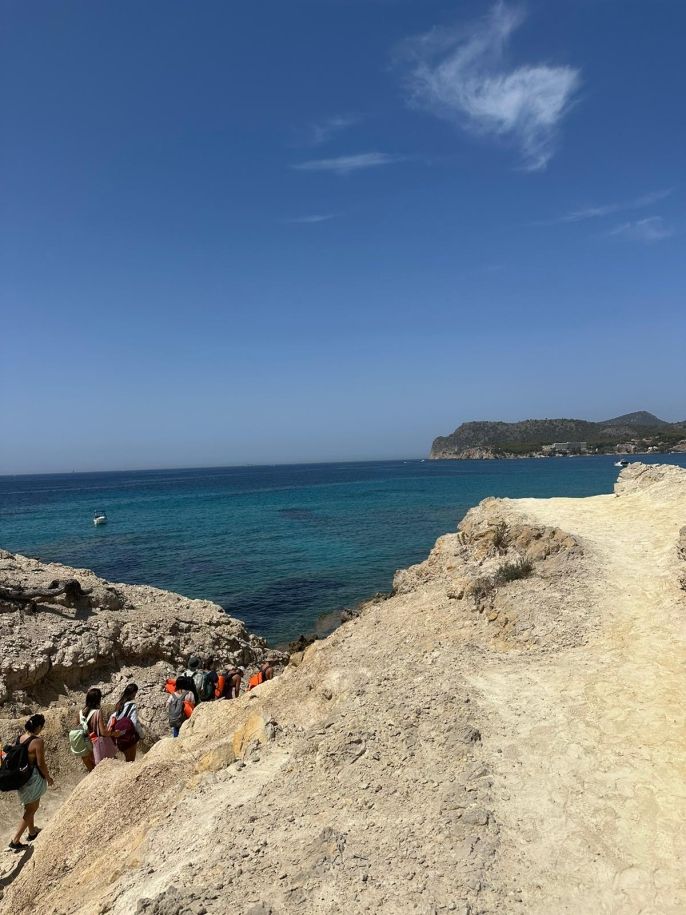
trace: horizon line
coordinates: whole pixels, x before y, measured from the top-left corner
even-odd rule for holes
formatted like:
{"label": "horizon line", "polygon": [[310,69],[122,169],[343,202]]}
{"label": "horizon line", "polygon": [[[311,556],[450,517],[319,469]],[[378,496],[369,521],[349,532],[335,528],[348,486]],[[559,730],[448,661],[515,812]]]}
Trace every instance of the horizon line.
{"label": "horizon line", "polygon": [[255,462],[240,464],[159,466],[151,467],[136,467],[83,470],[76,469],[57,471],[23,471],[11,473],[0,473],[0,479],[8,478],[38,476],[63,476],[108,473],[138,473],[189,470],[214,470],[280,467],[292,467],[317,466],[335,464],[381,463],[403,461],[416,461],[429,460],[428,456],[404,456],[400,457],[372,458],[282,462],[270,463]]}

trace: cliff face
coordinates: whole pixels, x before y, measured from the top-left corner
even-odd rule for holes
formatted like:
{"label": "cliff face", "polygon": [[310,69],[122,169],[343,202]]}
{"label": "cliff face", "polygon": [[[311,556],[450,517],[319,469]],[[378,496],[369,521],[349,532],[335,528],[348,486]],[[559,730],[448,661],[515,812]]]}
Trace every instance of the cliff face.
{"label": "cliff face", "polygon": [[329,638],[308,648],[299,664],[240,700],[200,706],[177,739],[163,739],[133,766],[109,760],[81,782],[39,837],[34,855],[4,893],[6,911],[101,915],[222,915],[226,913],[443,912],[478,913],[677,912],[684,897],[681,763],[684,749],[674,721],[683,721],[681,688],[685,566],[686,472],[677,468],[632,466],[622,473],[616,495],[577,500],[488,500],[467,515],[457,532],[441,538],[425,562],[397,574],[392,598],[370,604]]}

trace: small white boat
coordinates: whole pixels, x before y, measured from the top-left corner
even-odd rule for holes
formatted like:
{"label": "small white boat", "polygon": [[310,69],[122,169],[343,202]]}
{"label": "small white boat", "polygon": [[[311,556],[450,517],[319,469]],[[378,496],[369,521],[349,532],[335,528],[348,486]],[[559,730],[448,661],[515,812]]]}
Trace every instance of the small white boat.
{"label": "small white boat", "polygon": [[107,516],[104,510],[97,510],[94,514],[93,519],[93,523],[96,527],[107,523]]}
{"label": "small white boat", "polygon": [[614,464],[615,467],[619,467],[623,468],[628,466],[630,462],[626,460],[619,460],[621,461],[616,461]]}

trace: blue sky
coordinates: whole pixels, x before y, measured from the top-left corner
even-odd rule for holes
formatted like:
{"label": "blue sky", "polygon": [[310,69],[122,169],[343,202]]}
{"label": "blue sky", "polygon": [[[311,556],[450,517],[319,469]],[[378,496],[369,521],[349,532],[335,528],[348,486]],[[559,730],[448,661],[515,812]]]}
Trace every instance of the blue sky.
{"label": "blue sky", "polygon": [[251,2],[2,2],[0,61],[2,120],[0,242],[1,261],[0,473],[396,457],[424,454],[433,439],[466,420],[566,416],[600,419],[634,409],[650,409],[667,419],[686,419],[686,310],[684,306],[685,156],[683,40],[686,6],[677,0],[531,0],[527,4],[404,0],[259,0]]}

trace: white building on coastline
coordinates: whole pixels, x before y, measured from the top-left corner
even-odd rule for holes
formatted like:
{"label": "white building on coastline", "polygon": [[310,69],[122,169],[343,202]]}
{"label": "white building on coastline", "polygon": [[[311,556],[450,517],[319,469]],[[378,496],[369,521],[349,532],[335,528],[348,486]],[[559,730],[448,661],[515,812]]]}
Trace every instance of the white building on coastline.
{"label": "white building on coastline", "polygon": [[586,442],[556,442],[551,445],[543,446],[543,453],[550,453],[575,454],[586,453],[588,450],[588,446]]}

